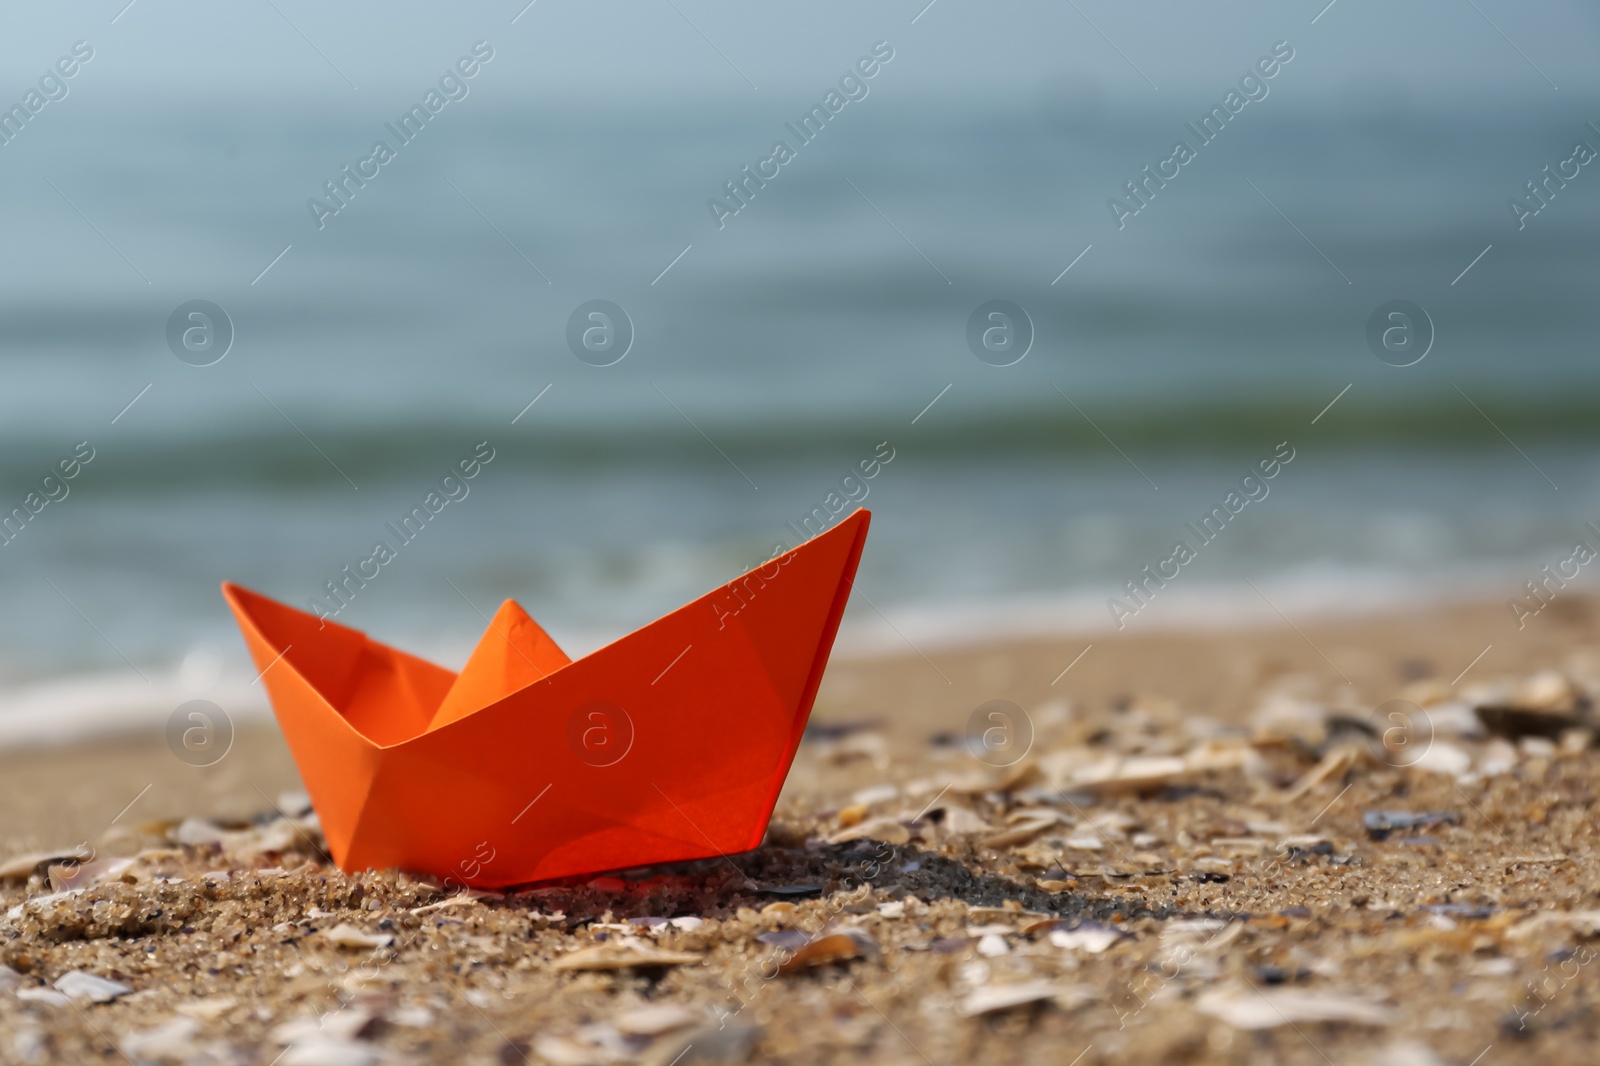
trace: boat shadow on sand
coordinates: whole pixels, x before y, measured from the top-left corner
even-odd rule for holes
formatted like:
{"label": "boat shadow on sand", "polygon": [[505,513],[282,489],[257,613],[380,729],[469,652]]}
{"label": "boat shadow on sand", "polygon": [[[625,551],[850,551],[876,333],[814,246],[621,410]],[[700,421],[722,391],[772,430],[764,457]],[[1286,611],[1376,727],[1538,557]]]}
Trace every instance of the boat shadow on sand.
{"label": "boat shadow on sand", "polygon": [[1127,921],[1148,917],[1167,919],[1185,913],[1171,907],[1151,907],[1141,900],[1077,889],[1052,892],[1031,883],[975,870],[961,861],[914,846],[863,839],[841,844],[787,846],[770,842],[752,851],[729,856],[653,866],[592,877],[566,879],[519,887],[484,903],[561,913],[570,929],[595,921],[655,925],[680,917],[726,918],[746,908],[758,911],[777,901],[796,904],[790,925],[848,924],[855,917],[878,913],[879,906],[915,898],[927,904],[953,900],[974,909],[1015,910],[1019,916],[1049,916],[1076,921]]}

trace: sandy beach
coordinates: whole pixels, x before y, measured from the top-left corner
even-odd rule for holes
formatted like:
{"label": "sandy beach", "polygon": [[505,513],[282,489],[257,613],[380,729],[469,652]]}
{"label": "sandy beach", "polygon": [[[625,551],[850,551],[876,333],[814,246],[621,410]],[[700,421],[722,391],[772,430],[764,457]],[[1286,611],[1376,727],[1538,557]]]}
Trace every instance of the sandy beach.
{"label": "sandy beach", "polygon": [[[329,865],[286,746],[273,728],[245,727],[216,766],[186,766],[156,737],[0,755],[0,1057],[8,1062],[397,1063],[822,1062],[847,1054],[884,1062],[1495,1063],[1591,1061],[1600,989],[1589,963],[1600,924],[1600,850],[1588,811],[1600,781],[1589,704],[1600,683],[1594,604],[1575,598],[1559,601],[1520,632],[1503,603],[1190,633],[1142,631],[858,660],[837,652],[764,846],[752,853],[487,894],[453,895],[428,879],[388,870],[346,876]],[[998,723],[1000,744],[968,745]]]}

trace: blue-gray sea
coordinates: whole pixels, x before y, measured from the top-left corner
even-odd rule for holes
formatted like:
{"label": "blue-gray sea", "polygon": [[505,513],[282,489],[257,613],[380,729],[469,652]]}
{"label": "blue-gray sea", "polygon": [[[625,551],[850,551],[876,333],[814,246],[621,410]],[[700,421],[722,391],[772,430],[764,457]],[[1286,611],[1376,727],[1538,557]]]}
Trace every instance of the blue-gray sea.
{"label": "blue-gray sea", "polygon": [[[1595,134],[1576,101],[1451,113],[1254,103],[1119,228],[1106,202],[1186,135],[1187,103],[1116,105],[1071,94],[979,103],[908,101],[881,92],[850,105],[720,226],[706,200],[771,152],[803,97],[536,110],[477,96],[451,104],[320,225],[306,202],[368,154],[407,100],[355,93],[312,108],[253,100],[64,99],[0,150],[4,255],[0,260],[0,510],[12,512],[81,441],[95,456],[0,551],[0,705],[71,675],[153,692],[178,675],[195,691],[250,672],[217,585],[231,579],[305,608],[484,441],[494,456],[339,612],[339,620],[457,665],[502,597],[514,597],[575,650],[590,649],[708,590],[769,555],[832,492],[864,496],[875,517],[847,629],[885,646],[1110,626],[1107,602],[1285,441],[1295,456],[1127,625],[1222,621],[1264,592],[1289,613],[1462,594],[1507,599],[1600,519],[1595,291],[1600,179],[1587,165],[1521,229],[1506,200]],[[1391,299],[1422,306],[1434,336],[1421,362],[1395,367],[1368,348],[1367,319]],[[1012,301],[1031,320],[1032,346],[1011,366],[973,354],[967,320],[987,300]],[[579,360],[567,341],[573,311],[598,299],[624,310],[633,338],[621,361]],[[221,307],[234,335],[220,362],[173,354],[168,317],[195,299]],[[894,456],[868,480],[841,480],[884,447]]]}

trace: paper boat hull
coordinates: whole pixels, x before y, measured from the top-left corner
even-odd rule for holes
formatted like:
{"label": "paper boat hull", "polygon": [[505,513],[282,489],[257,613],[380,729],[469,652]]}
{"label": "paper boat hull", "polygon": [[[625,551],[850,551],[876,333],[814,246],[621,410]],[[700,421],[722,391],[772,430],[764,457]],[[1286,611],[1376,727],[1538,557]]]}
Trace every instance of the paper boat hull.
{"label": "paper boat hull", "polygon": [[759,845],[806,724],[859,560],[870,515],[860,510],[829,530],[756,570],[485,708],[428,732],[424,728],[455,674],[241,588],[224,586],[321,821],[333,860],[345,871],[393,866],[485,888],[633,866],[741,852]]}

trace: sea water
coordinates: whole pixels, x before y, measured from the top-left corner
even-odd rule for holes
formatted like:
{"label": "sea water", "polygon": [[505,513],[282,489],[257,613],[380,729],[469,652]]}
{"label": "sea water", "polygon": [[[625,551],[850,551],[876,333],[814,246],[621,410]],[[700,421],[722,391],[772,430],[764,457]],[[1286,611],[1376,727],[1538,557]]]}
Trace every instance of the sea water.
{"label": "sea water", "polygon": [[[730,579],[858,502],[875,513],[841,652],[996,639],[1022,632],[1077,633],[1423,603],[1448,594],[1511,601],[1549,560],[1566,557],[1597,514],[1593,264],[1600,200],[1576,178],[1521,228],[1507,201],[1588,133],[1562,110],[1442,112],[1308,108],[1276,94],[1252,107],[1121,227],[1107,204],[1184,130],[1183,106],[1086,106],[1078,99],[920,103],[891,97],[894,65],[730,219],[707,207],[744,163],[767,155],[788,111],[766,101],[542,111],[483,95],[452,103],[332,214],[308,208],[399,112],[362,99],[305,110],[259,100],[124,108],[71,96],[3,150],[6,254],[0,297],[0,512],[27,511],[0,550],[0,717],[47,719],[69,705],[170,704],[184,693],[260,701],[217,583],[229,579],[457,666],[502,598],[515,597],[575,653],[594,648]],[[1368,348],[1368,318],[1396,298],[1425,308],[1434,338],[1422,361],[1397,367]],[[978,357],[967,340],[974,309],[1000,298],[1026,311],[1033,339],[1021,361]],[[168,319],[194,299],[222,308],[233,335],[220,361],[174,354]],[[569,343],[579,306],[603,299],[627,317],[577,320],[630,338],[619,361]],[[1283,446],[1295,457],[1236,512],[1227,502],[1257,462]],[[57,464],[84,446],[94,457],[65,482]],[[1207,540],[1190,531],[1220,506],[1229,519]],[[1195,557],[1171,573],[1158,568],[1187,537]],[[457,464],[491,450],[470,480]],[[893,451],[869,480],[859,463]]]}

